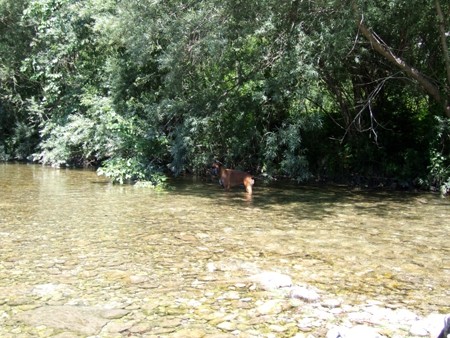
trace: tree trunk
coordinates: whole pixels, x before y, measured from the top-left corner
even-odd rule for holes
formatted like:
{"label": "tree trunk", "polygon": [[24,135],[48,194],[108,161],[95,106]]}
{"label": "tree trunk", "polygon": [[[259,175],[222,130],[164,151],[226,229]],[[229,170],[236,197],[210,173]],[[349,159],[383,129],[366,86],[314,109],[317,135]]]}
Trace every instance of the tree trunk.
{"label": "tree trunk", "polygon": [[450,58],[448,46],[446,40],[445,24],[445,20],[442,11],[439,0],[436,0],[435,2],[438,19],[438,23],[439,27],[440,37],[443,51],[445,63],[447,75],[447,85],[450,85]]}
{"label": "tree trunk", "polygon": [[444,109],[446,110],[446,114],[450,117],[450,104],[449,100],[450,94],[450,58],[449,51],[446,39],[447,39],[445,29],[445,21],[440,4],[440,0],[435,0],[436,9],[438,18],[439,31],[440,35],[445,64],[447,76],[447,85],[445,89],[445,93],[446,97],[444,104]]}

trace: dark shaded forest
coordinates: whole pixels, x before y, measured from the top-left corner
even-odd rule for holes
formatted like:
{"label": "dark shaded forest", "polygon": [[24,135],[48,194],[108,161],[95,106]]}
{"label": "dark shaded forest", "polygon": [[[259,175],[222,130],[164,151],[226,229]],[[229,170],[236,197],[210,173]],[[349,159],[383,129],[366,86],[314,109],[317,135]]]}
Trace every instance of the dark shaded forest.
{"label": "dark shaded forest", "polygon": [[394,0],[375,2],[360,1],[246,0],[166,0],[0,0],[0,160],[28,160],[56,166],[93,166],[116,182],[141,181],[155,186],[164,181],[166,176],[186,173],[203,174],[215,158],[230,166],[269,178],[282,176],[299,181],[330,181],[372,186],[381,185],[409,189],[413,187],[439,190],[444,194],[450,191],[450,76],[449,24],[450,3],[446,1]]}

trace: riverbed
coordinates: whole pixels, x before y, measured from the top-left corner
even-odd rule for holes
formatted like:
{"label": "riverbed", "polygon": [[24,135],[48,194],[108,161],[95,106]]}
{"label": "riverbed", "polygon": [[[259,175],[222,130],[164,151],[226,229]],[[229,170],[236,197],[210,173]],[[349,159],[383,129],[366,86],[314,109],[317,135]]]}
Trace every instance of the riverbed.
{"label": "riverbed", "polygon": [[[311,187],[281,184],[265,185],[257,181],[251,199],[240,187],[225,193],[216,182],[192,178],[169,181],[171,189],[161,192],[129,185],[113,185],[93,171],[50,168],[36,165],[0,164],[0,337],[145,336],[227,336],[260,337],[323,336],[332,324],[338,326],[349,319],[341,315],[345,306],[355,309],[375,304],[386,309],[404,309],[421,316],[433,313],[450,313],[450,242],[448,238],[450,227],[450,200],[435,194],[379,191],[356,191],[346,187]],[[323,301],[317,304],[262,288],[251,277],[267,271],[291,277],[292,283],[315,291]],[[36,312],[46,308],[72,316],[79,316],[82,320],[102,310],[98,325],[86,332],[75,327],[42,319]],[[336,314],[320,319],[305,310],[324,305],[324,300],[333,305],[327,313]],[[267,310],[260,308],[274,299],[280,300]],[[311,326],[304,321],[311,317]],[[43,316],[54,316],[52,311]]]}

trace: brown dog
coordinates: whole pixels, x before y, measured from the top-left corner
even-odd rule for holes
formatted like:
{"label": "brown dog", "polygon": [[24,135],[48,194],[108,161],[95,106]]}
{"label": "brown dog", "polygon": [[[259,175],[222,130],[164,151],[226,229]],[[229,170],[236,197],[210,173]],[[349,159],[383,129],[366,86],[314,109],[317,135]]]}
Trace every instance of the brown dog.
{"label": "brown dog", "polygon": [[243,184],[248,194],[252,195],[252,187],[254,183],[253,177],[249,174],[245,172],[237,170],[227,169],[219,162],[214,162],[212,166],[212,171],[213,175],[219,176],[219,182],[226,190],[230,190],[231,187],[236,186]]}

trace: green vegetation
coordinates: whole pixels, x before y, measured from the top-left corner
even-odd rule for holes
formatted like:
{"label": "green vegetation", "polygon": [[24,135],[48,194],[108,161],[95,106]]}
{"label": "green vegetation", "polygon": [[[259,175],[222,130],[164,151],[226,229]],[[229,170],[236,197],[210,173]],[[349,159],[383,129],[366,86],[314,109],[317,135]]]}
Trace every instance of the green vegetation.
{"label": "green vegetation", "polygon": [[450,51],[448,45],[450,27],[444,14],[450,12],[449,2],[413,0],[389,0],[378,4],[358,0],[336,1],[267,0],[183,1],[127,0],[0,0],[0,159],[29,159],[53,165],[92,165],[116,182],[143,181],[160,184],[167,173],[200,172],[216,157],[229,165],[269,176],[283,175],[301,181],[309,179],[352,180],[359,184],[383,183],[441,188],[445,194],[450,188]]}

